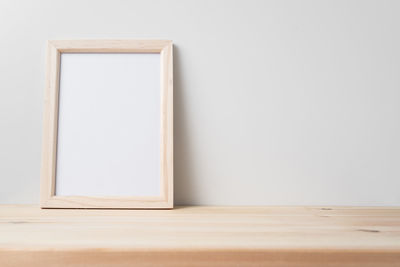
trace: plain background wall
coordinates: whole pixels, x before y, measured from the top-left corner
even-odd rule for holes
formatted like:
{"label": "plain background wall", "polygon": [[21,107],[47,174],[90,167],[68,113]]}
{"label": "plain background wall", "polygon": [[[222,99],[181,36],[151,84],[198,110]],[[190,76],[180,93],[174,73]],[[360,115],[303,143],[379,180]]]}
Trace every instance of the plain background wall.
{"label": "plain background wall", "polygon": [[184,0],[180,1],[58,0],[23,1],[1,0],[0,8],[0,203],[38,203],[45,59],[45,43],[47,39],[170,39],[174,41],[175,100],[175,204],[232,205],[400,205],[400,1],[322,1],[250,1]]}

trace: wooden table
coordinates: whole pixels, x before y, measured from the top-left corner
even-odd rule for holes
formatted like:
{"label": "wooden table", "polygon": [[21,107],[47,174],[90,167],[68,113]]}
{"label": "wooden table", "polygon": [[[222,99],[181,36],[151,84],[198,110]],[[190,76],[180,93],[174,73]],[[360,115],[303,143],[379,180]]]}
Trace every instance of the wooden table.
{"label": "wooden table", "polygon": [[2,205],[0,209],[0,267],[15,266],[87,266],[92,264],[98,266],[193,266],[385,266],[400,266],[400,208],[310,207],[178,207],[172,210],[42,210],[36,206],[20,205]]}

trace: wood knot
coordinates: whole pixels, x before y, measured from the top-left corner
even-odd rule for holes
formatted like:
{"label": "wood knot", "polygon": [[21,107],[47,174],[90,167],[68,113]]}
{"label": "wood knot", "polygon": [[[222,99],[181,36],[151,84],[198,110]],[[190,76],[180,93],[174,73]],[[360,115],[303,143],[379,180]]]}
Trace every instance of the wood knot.
{"label": "wood knot", "polygon": [[369,229],[357,229],[357,231],[365,232],[374,233],[379,233],[380,231],[379,230]]}
{"label": "wood knot", "polygon": [[20,224],[29,223],[25,221],[12,221],[8,223],[15,224]]}

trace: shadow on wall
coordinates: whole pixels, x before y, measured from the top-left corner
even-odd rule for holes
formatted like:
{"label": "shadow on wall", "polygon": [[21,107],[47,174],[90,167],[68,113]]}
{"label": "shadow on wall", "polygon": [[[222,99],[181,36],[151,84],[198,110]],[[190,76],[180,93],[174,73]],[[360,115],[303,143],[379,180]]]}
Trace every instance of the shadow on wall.
{"label": "shadow on wall", "polygon": [[187,122],[188,120],[186,110],[187,110],[184,99],[185,92],[184,83],[184,73],[181,62],[180,49],[174,44],[173,52],[174,56],[174,64],[173,68],[174,74],[174,201],[175,205],[187,205],[192,204],[190,200],[195,194],[195,187],[192,178],[194,177],[191,173],[191,165],[192,161],[191,156],[191,152],[190,139]]}

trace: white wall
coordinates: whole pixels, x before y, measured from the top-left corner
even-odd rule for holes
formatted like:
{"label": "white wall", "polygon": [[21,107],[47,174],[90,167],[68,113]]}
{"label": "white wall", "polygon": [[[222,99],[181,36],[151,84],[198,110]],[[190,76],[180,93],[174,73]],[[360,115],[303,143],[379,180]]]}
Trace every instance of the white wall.
{"label": "white wall", "polygon": [[177,204],[235,205],[400,205],[400,1],[251,1],[247,0],[235,1],[174,1],[59,0],[23,1],[1,0],[0,8],[0,203],[38,203],[42,112],[44,80],[45,44],[46,39],[145,38],[173,40],[175,45],[175,198]]}

